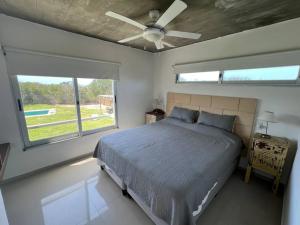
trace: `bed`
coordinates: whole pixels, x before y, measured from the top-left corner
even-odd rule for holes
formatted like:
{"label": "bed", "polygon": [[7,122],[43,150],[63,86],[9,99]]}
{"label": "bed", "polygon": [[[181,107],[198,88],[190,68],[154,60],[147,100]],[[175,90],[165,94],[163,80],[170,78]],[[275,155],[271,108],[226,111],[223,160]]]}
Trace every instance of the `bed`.
{"label": "bed", "polygon": [[153,124],[143,126],[123,131],[102,137],[95,148],[94,157],[98,158],[99,165],[119,184],[124,193],[128,192],[152,220],[156,225],[195,225],[198,219],[213,198],[222,187],[235,169],[243,146],[247,146],[252,133],[252,129],[255,117],[256,105],[256,99],[197,95],[174,93],[167,93],[167,114],[176,106],[223,114],[237,115],[236,125],[233,133],[217,128],[200,124],[186,123],[176,119],[168,118]]}

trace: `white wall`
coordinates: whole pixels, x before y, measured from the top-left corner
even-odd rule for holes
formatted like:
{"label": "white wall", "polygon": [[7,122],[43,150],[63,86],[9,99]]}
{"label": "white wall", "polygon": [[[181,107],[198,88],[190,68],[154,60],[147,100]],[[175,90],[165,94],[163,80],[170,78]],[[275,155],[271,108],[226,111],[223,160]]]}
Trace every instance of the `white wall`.
{"label": "white wall", "polygon": [[[10,17],[4,15],[0,15],[0,37],[1,45],[32,50],[78,57],[84,57],[117,62],[121,62],[120,73],[120,79],[117,90],[118,100],[118,115],[120,128],[133,127],[144,123],[144,112],[152,108],[153,81],[153,55],[143,51],[95,39],[71,33]],[[12,146],[5,175],[6,179],[26,173],[50,165],[76,157],[93,151],[96,143],[99,138],[99,134],[91,135],[73,140],[34,148],[24,152],[22,149],[22,142],[15,113],[15,109],[8,77],[6,72],[5,59],[1,52],[0,60],[0,142],[10,142]]]}
{"label": "white wall", "polygon": [[[195,62],[232,57],[236,57],[264,53],[288,50],[300,49],[300,19],[296,19],[261,28],[231,35],[208,41],[155,54],[154,89],[154,97],[158,97],[159,95],[166,96],[166,92],[171,91],[177,92],[227,96],[251,97],[259,99],[259,112],[266,110],[274,111],[279,117],[280,123],[270,125],[270,134],[286,137],[295,140],[300,133],[300,106],[299,102],[300,94],[300,87],[235,86],[224,86],[199,84],[175,84],[175,75],[172,69],[172,65],[182,63]],[[283,179],[284,184],[287,180],[288,172],[286,172]],[[288,168],[291,163],[287,163]]]}
{"label": "white wall", "polygon": [[300,145],[300,138],[299,136],[298,143],[298,151],[295,157],[291,174],[289,181],[288,187],[284,197],[283,211],[282,218],[282,225],[300,225],[300,215],[299,211],[300,207],[300,188],[299,190],[300,184],[300,151],[299,153]]}

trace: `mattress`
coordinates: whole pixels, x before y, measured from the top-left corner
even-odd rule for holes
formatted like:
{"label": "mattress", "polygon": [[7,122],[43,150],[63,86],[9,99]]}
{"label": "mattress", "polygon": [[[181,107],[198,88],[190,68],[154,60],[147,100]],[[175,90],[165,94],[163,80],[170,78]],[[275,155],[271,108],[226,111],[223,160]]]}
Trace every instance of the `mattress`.
{"label": "mattress", "polygon": [[242,142],[240,138],[233,134],[220,129],[199,124],[188,124],[175,119],[168,118],[156,123],[135,128],[102,137],[98,143],[95,150],[94,155],[110,167],[126,187],[134,192],[139,198],[150,210],[152,214],[168,224],[173,225],[195,225],[195,217],[207,195],[212,188],[219,184],[218,180],[227,168],[229,168],[239,154],[242,146]]}

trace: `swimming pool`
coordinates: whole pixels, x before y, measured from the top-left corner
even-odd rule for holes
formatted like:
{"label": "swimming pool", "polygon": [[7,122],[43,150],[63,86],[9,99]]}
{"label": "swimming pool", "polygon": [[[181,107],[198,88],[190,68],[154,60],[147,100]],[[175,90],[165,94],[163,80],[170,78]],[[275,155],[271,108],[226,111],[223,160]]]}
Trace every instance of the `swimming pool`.
{"label": "swimming pool", "polygon": [[37,116],[51,115],[56,113],[56,109],[41,109],[39,110],[35,110],[25,111],[24,113],[26,117]]}

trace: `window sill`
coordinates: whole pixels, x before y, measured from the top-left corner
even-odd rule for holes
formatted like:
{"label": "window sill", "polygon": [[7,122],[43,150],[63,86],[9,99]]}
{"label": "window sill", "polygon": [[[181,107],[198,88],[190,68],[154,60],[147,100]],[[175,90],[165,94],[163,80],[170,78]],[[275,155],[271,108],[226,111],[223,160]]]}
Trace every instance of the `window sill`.
{"label": "window sill", "polygon": [[119,130],[119,127],[117,126],[110,126],[110,127],[98,129],[99,130],[86,131],[88,132],[84,133],[81,135],[70,137],[64,139],[58,140],[49,140],[49,142],[44,143],[34,144],[29,146],[25,146],[23,147],[23,151],[25,151],[39,148],[45,146],[53,145],[58,144],[64,142],[68,142],[80,139],[81,138],[92,135],[99,134],[101,135],[108,134],[115,132]]}

